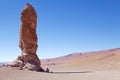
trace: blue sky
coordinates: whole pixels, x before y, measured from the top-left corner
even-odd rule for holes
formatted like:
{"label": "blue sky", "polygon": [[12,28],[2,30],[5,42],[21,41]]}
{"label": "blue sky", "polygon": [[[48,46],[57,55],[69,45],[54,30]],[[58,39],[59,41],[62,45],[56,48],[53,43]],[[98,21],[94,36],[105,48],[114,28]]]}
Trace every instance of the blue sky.
{"label": "blue sky", "polygon": [[0,61],[11,61],[17,58],[17,56],[21,54],[21,51],[18,45],[19,45],[19,35],[20,25],[21,21],[20,20],[21,12],[26,4],[27,3],[29,3],[34,6],[38,15],[37,27],[38,45],[37,55],[41,58],[39,59],[56,57],[68,54],[75,52],[81,52],[94,51],[112,48],[120,48],[120,4],[119,6],[120,1],[118,0],[0,0]]}

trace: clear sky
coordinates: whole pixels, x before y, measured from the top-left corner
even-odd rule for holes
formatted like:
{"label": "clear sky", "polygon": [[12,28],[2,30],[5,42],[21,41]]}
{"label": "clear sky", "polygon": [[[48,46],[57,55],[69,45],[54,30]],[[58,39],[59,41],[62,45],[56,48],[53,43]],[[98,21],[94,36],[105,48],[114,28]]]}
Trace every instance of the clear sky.
{"label": "clear sky", "polygon": [[26,4],[27,3],[29,3],[34,6],[38,15],[37,28],[38,44],[38,48],[37,53],[40,59],[47,58],[51,58],[61,56],[75,52],[84,52],[100,50],[112,48],[120,48],[120,0],[0,0],[0,62],[3,61],[11,61],[17,58],[17,56],[21,54],[21,51],[18,45],[19,45],[19,39],[20,25],[21,21],[20,20],[21,12]]}

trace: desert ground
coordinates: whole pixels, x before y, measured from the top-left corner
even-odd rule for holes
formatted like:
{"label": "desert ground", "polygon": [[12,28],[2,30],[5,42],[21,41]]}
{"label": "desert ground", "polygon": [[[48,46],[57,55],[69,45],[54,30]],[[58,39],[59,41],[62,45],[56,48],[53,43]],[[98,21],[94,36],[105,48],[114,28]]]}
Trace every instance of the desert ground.
{"label": "desert ground", "polygon": [[110,70],[98,71],[94,70],[90,71],[80,70],[77,74],[77,72],[70,73],[70,71],[68,72],[64,72],[48,73],[37,72],[31,71],[25,71],[17,70],[13,70],[9,68],[3,68],[1,69],[0,70],[0,80],[120,80],[120,70]]}
{"label": "desert ground", "polygon": [[120,50],[118,47],[117,49],[113,49],[107,50],[98,51],[82,53],[73,53],[69,55],[64,56],[56,58],[48,59],[41,60],[43,69],[44,68],[49,68],[52,73],[38,72],[34,71],[22,70],[18,70],[14,68],[10,67],[1,67],[0,70],[0,80],[120,80]]}

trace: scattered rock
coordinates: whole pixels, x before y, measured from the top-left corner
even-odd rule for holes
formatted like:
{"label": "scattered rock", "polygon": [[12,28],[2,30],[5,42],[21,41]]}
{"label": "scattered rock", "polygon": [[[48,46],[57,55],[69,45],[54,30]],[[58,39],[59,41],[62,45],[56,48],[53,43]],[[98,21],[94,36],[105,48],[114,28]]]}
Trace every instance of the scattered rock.
{"label": "scattered rock", "polygon": [[45,72],[49,73],[49,69],[47,67],[45,71]]}
{"label": "scattered rock", "polygon": [[5,64],[2,64],[2,67],[5,67]]}
{"label": "scattered rock", "polygon": [[51,70],[50,73],[53,73]]}

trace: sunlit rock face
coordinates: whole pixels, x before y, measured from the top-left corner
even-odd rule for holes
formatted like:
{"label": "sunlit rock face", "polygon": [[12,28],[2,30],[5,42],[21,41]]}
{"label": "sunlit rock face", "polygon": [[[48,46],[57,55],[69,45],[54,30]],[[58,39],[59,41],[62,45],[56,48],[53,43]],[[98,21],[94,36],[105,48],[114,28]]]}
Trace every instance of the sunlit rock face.
{"label": "sunlit rock face", "polygon": [[37,46],[38,48],[37,42],[36,27],[37,20],[37,16],[35,11],[33,7],[29,4],[27,4],[21,14],[22,16],[21,15],[21,20],[22,24],[21,22],[20,38],[20,44],[19,45],[23,53],[34,54],[36,54]]}
{"label": "sunlit rock face", "polygon": [[36,53],[38,47],[37,42],[38,41],[36,32],[37,20],[37,15],[35,10],[31,5],[27,3],[27,4],[21,14],[21,21],[20,36],[19,47],[21,48],[22,54],[19,56],[18,56],[17,60],[13,61],[11,64],[11,66],[16,67],[20,67],[22,69],[36,70],[40,70],[41,69],[40,65],[41,65],[40,61]]}

